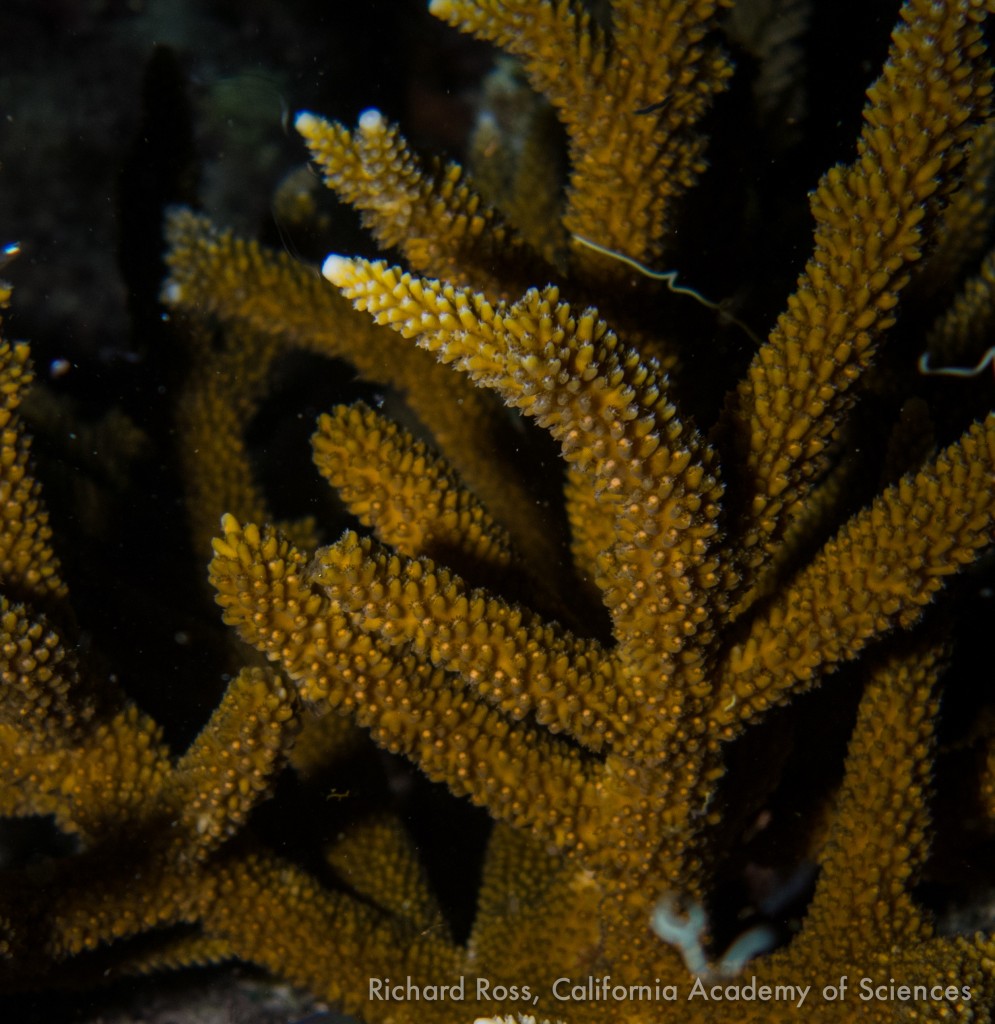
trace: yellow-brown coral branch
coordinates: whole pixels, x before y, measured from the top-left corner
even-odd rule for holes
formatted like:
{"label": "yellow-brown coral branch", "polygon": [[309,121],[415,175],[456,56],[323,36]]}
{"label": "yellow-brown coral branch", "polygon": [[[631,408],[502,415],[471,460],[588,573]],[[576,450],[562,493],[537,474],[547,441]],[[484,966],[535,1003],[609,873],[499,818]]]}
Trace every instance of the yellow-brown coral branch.
{"label": "yellow-brown coral branch", "polygon": [[[665,381],[620,341],[590,309],[576,318],[554,289],[531,291],[513,305],[488,303],[482,296],[444,284],[412,277],[386,265],[332,256],[325,262],[325,274],[379,323],[387,324],[502,397],[551,432],[569,463],[590,474],[599,514],[612,523],[613,546],[606,559],[609,570],[597,581],[614,621],[616,638],[648,694],[673,673],[672,659],[708,619],[705,591],[717,582],[709,544],[715,535],[721,488],[711,471],[712,454],[694,430],[683,426],[665,395]],[[690,687],[701,689],[704,677],[689,655],[682,666]],[[675,692],[667,697],[677,704],[685,694]]]}
{"label": "yellow-brown coral branch", "polygon": [[[567,233],[598,241],[601,245],[644,262],[652,262],[663,245],[673,200],[689,187],[704,168],[702,142],[690,133],[731,71],[728,61],[704,41],[710,21],[721,4],[710,0],[663,0],[650,4],[629,0],[613,3],[611,33],[599,27],[583,5],[561,0],[503,0],[499,4],[477,0],[433,0],[429,11],[457,27],[489,39],[520,58],[533,87],[552,101],[567,131],[572,165],[564,223]],[[583,276],[620,276],[622,269],[578,246],[573,253],[576,268]]]}
{"label": "yellow-brown coral branch", "polygon": [[510,290],[522,290],[537,277],[547,277],[552,270],[520,239],[495,209],[482,201],[460,166],[452,162],[425,169],[408,147],[396,126],[389,125],[379,110],[368,110],[362,114],[355,132],[309,113],[299,114],[294,125],[303,136],[328,185],[363,214],[363,220],[383,248],[397,248],[415,271],[481,289],[496,299]]}
{"label": "yellow-brown coral branch", "polygon": [[752,625],[747,639],[734,646],[724,664],[712,712],[713,721],[726,725],[743,722],[789,695],[814,685],[840,662],[854,658],[872,639],[897,626],[907,628],[916,621],[948,576],[975,559],[980,550],[992,544],[995,515],[990,486],[995,468],[995,417],[992,413],[983,424],[976,424],[919,473],[905,476],[854,518],[826,545],[814,562],[777,596]]}
{"label": "yellow-brown coral branch", "polygon": [[574,746],[526,722],[515,722],[468,694],[458,680],[403,651],[376,645],[335,602],[317,592],[307,579],[307,558],[282,539],[225,516],[223,538],[216,539],[211,575],[227,620],[246,641],[280,663],[307,700],[351,711],[379,745],[412,758],[430,778],[446,782],[455,793],[469,796],[499,818],[538,830],[563,849],[596,838],[593,821],[581,814],[581,805],[602,803],[589,784],[598,774],[598,765]]}
{"label": "yellow-brown coral branch", "polygon": [[371,541],[347,532],[334,546],[318,550],[309,572],[310,580],[323,588],[333,602],[353,612],[357,626],[367,632],[375,632],[393,646],[408,648],[438,667],[457,673],[476,694],[515,721],[531,716],[540,725],[554,732],[564,731],[590,750],[601,751],[605,744],[621,745],[638,720],[635,702],[616,688],[612,664],[596,643],[575,638],[542,622],[535,614],[490,596],[483,590],[469,590],[457,576],[425,559],[409,560],[378,547]]}
{"label": "yellow-brown coral branch", "polygon": [[[23,343],[13,345],[0,337],[0,444],[5,456],[0,466],[0,506],[4,510],[0,525],[0,581],[7,596],[44,602],[46,598],[61,598],[67,595],[58,560],[50,544],[51,531],[48,522],[48,514],[41,502],[39,485],[29,471],[29,444],[18,409],[24,393],[32,380],[28,346]],[[0,327],[10,291],[0,282]]]}
{"label": "yellow-brown coral branch", "polygon": [[351,406],[338,406],[331,414],[321,416],[312,439],[315,464],[353,514],[366,526],[373,528],[379,540],[402,554],[443,559],[451,566],[468,565],[496,579],[512,565],[511,539],[505,530],[495,522],[477,498],[464,487],[452,467],[411,434],[360,402]]}
{"label": "yellow-brown coral branch", "polygon": [[425,355],[360,317],[308,267],[294,261],[286,252],[273,253],[218,229],[206,218],[181,209],[172,212],[167,223],[169,278],[163,288],[163,300],[172,308],[201,316],[216,316],[236,331],[248,329],[255,345],[268,338],[284,349],[301,349],[327,357],[349,359],[361,376],[393,386],[432,435],[437,446],[500,522],[510,529],[521,551],[538,567],[547,560],[546,538],[527,511],[533,496],[511,473],[502,473],[503,461],[495,457],[493,439],[500,426],[499,410],[488,397]]}
{"label": "yellow-brown coral branch", "polygon": [[969,119],[987,114],[991,91],[990,72],[979,60],[984,51],[979,22],[984,6],[980,0],[959,4],[914,0],[903,9],[904,22],[896,29],[884,73],[870,89],[856,161],[828,171],[814,194],[815,249],[767,344],[760,349],[739,389],[729,428],[740,438],[750,439],[740,482],[746,527],[740,541],[749,584],[793,518],[799,514],[823,461],[821,456],[849,404],[851,388],[870,363],[880,334],[894,322],[897,299],[922,251],[924,220],[940,180],[960,162]]}
{"label": "yellow-brown coral branch", "polygon": [[221,703],[191,746],[179,761],[169,783],[169,796],[180,810],[182,822],[195,841],[197,854],[201,858],[241,828],[249,812],[270,789],[296,731],[295,695],[275,672],[260,667],[241,671],[230,684]]}
{"label": "yellow-brown coral branch", "polygon": [[[821,875],[808,915],[822,942],[835,940],[855,957],[873,956],[875,950],[920,942],[931,936],[924,914],[915,904],[910,891],[928,853],[930,760],[933,744],[933,721],[938,710],[937,683],[945,661],[942,645],[918,643],[903,651],[893,652],[872,668],[862,700],[848,755],[848,773],[837,801],[833,826],[821,857]],[[886,889],[876,884],[875,877],[852,871],[854,860],[869,862],[896,883]]]}

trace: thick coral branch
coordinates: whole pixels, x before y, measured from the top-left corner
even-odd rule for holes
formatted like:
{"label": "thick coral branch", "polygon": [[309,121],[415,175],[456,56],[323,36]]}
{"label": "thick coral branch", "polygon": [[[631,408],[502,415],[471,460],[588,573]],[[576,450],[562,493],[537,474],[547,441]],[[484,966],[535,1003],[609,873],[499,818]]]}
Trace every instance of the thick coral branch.
{"label": "thick coral branch", "polygon": [[[500,0],[432,0],[429,11],[459,28],[492,41],[521,59],[532,86],[553,103],[568,133],[571,168],[564,227],[570,232],[643,262],[652,262],[663,246],[673,201],[693,183],[704,168],[702,141],[691,132],[732,70],[726,59],[704,40],[719,4],[711,0],[615,0],[610,33],[599,26],[583,4],[560,0]],[[573,252],[575,269],[586,277],[618,277],[628,271],[578,245]]]}
{"label": "thick coral branch", "polygon": [[854,957],[873,956],[876,950],[920,943],[932,935],[924,913],[915,903],[910,891],[926,861],[930,824],[928,807],[939,677],[946,664],[942,644],[919,641],[903,651],[892,652],[872,666],[849,747],[845,780],[836,802],[833,825],[820,859],[821,871],[818,886],[806,918],[810,924],[803,943],[817,942],[849,947]]}
{"label": "thick coral branch", "polygon": [[992,544],[995,519],[991,483],[995,465],[995,417],[992,413],[983,424],[976,424],[921,472],[904,477],[848,522],[799,576],[779,592],[752,624],[746,639],[733,646],[723,666],[711,718],[717,724],[739,728],[744,721],[793,694],[816,684],[839,663],[853,659],[869,642],[896,627],[907,628],[916,622],[948,577],[977,558],[980,551]]}
{"label": "thick coral branch", "polygon": [[252,344],[267,350],[266,338],[283,350],[300,349],[327,357],[348,359],[363,378],[388,384],[396,389],[461,475],[512,534],[524,554],[537,566],[549,564],[548,540],[528,512],[533,496],[494,452],[494,439],[506,428],[501,411],[489,397],[446,370],[435,361],[360,317],[309,268],[293,260],[286,252],[274,253],[218,229],[207,219],[182,208],[171,212],[167,225],[169,277],[162,290],[165,303],[178,311],[219,318],[235,335],[248,329]]}
{"label": "thick coral branch", "polygon": [[430,556],[455,568],[464,565],[497,577],[511,568],[513,557],[511,537],[490,515],[479,500],[462,483],[452,467],[423,442],[363,403],[335,408],[331,414],[321,416],[312,439],[315,465],[354,515],[400,554]]}
{"label": "thick coral branch", "polygon": [[811,198],[816,227],[814,251],[768,342],[759,350],[731,405],[727,430],[734,449],[745,439],[744,464],[738,471],[743,528],[737,538],[747,586],[754,581],[792,520],[803,512],[808,495],[824,462],[824,452],[852,401],[852,387],[871,363],[881,335],[894,321],[899,296],[922,252],[931,199],[962,159],[962,146],[970,132],[970,120],[987,114],[991,91],[990,70],[981,59],[984,51],[980,24],[983,2],[944,3],[916,0],[905,5],[883,74],[870,89],[855,162],[830,169]]}
{"label": "thick coral branch", "polygon": [[[41,501],[39,485],[29,470],[30,446],[18,408],[33,376],[29,359],[29,349],[25,343],[11,344],[0,336],[0,446],[5,454],[0,466],[0,561],[0,581],[7,596],[44,602],[53,598],[65,598],[66,592],[58,560],[50,544],[51,530],[48,524],[48,514]],[[0,281],[0,315],[7,305],[10,290]]]}
{"label": "thick coral branch", "polygon": [[526,721],[516,722],[466,691],[458,678],[421,660],[404,649],[379,644],[356,623],[356,616],[310,584],[307,557],[271,532],[262,533],[252,524],[243,527],[231,517],[224,517],[224,537],[217,539],[210,572],[228,623],[236,627],[243,639],[277,662],[300,687],[304,699],[342,710],[350,710],[378,744],[412,759],[427,775],[488,808],[495,817],[534,829],[563,849],[598,840],[594,821],[602,801],[595,784],[601,766],[575,746]]}
{"label": "thick coral branch", "polygon": [[355,133],[307,112],[299,115],[295,121],[327,183],[341,198],[362,212],[365,226],[370,229],[383,249],[397,248],[413,270],[483,290],[494,298],[526,288],[531,280],[549,277],[552,269],[505,223],[500,213],[482,201],[462,167],[452,162],[424,167],[406,143],[396,126],[389,125],[379,110],[368,110],[361,116]]}
{"label": "thick coral branch", "polygon": [[[325,274],[363,309],[466,374],[479,385],[492,389],[552,433],[568,463],[588,475],[599,514],[611,527],[598,532],[614,538],[597,581],[614,622],[621,653],[651,700],[661,681],[674,675],[673,659],[695,633],[700,644],[707,636],[707,589],[717,582],[711,544],[716,534],[720,485],[713,474],[712,453],[694,430],[683,425],[665,396],[665,380],[623,345],[591,309],[576,317],[554,289],[531,291],[515,304],[489,304],[482,296],[438,282],[415,278],[381,264],[332,256],[325,263]],[[704,672],[690,650],[681,665],[686,688],[666,695],[673,704],[704,685]]]}
{"label": "thick coral branch", "polygon": [[592,751],[601,751],[605,744],[621,746],[639,718],[637,705],[616,687],[613,664],[596,643],[575,638],[523,608],[512,606],[482,590],[469,590],[457,576],[425,559],[405,559],[349,532],[333,546],[317,551],[308,576],[338,605],[353,612],[356,626],[460,676],[475,694],[517,722],[529,716],[553,733],[563,731]]}
{"label": "thick coral branch", "polygon": [[222,701],[204,728],[179,761],[169,780],[167,797],[180,809],[181,825],[194,837],[197,856],[201,858],[243,827],[248,814],[264,795],[268,795],[297,730],[295,695],[277,674],[267,669],[249,668],[242,671],[231,681]]}

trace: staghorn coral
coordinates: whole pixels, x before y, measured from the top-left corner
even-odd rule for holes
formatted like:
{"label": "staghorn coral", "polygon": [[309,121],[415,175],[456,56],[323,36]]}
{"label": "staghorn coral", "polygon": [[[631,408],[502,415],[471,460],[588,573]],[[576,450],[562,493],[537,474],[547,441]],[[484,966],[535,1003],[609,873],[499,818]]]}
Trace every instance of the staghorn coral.
{"label": "staghorn coral", "polygon": [[[714,38],[718,4],[701,2],[578,4],[540,0],[432,0],[431,12],[508,49],[563,121],[570,169],[559,226],[517,233],[456,164],[423,162],[379,112],[363,114],[355,133],[306,112],[296,119],[321,173],[409,267],[332,255],[317,273],[227,234],[186,210],[170,215],[168,305],[221,331],[217,343],[200,322],[188,329],[194,364],[178,416],[193,534],[202,539],[223,511],[209,574],[226,622],[273,665],[262,669],[249,651],[199,738],[181,755],[169,750],[152,720],[110,688],[96,686],[72,651],[66,601],[15,411],[24,375],[24,348],[4,349],[6,528],[4,571],[4,814],[45,813],[81,840],[78,852],[6,883],[0,903],[3,984],[42,978],[99,949],[121,973],[240,957],[374,1021],[459,1020],[510,1013],[561,1020],[788,1020],[815,1005],[824,1019],[992,1019],[993,938],[941,935],[913,887],[930,865],[930,784],[950,641],[935,605],[949,579],[993,543],[995,414],[957,428],[910,465],[898,440],[880,473],[852,457],[867,408],[887,416],[911,389],[885,344],[933,259],[977,247],[956,191],[962,178],[976,197],[992,88],[981,27],[989,4],[912,0],[903,7],[883,72],[869,91],[855,159],[824,174],[811,198],[815,244],[784,311],[705,430],[681,390],[697,338],[659,324],[650,285],[629,304],[620,295],[636,261],[659,259],[680,198],[704,168],[699,122],[731,71]],[[288,759],[303,777],[356,741],[340,717],[493,816],[470,935],[456,936],[396,813],[360,815],[333,838],[320,870],[275,852],[245,821]],[[415,416],[402,426],[369,405],[338,406],[317,422],[314,461],[361,527],[322,547],[310,518],[273,524],[244,436],[279,359],[296,349],[350,360],[363,377],[385,383]],[[745,850],[770,817],[820,873],[786,941],[728,920],[723,887],[750,867]],[[786,725],[816,687],[855,714],[843,765],[779,821],[776,806],[789,774]],[[497,437],[530,440],[523,420],[550,434],[562,457],[570,560]],[[800,723],[800,738],[831,752],[831,738]],[[846,976],[854,990],[835,999],[823,988]],[[771,989],[758,1003],[742,994],[748,983]]]}

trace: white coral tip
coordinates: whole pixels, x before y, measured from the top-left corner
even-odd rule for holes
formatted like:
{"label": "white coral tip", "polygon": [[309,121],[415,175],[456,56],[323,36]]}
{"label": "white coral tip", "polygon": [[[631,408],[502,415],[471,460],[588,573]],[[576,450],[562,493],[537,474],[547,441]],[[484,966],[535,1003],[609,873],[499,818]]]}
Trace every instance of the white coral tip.
{"label": "white coral tip", "polygon": [[330,282],[338,287],[345,287],[353,280],[353,263],[349,258],[333,253],[326,258],[322,267],[322,275]]}
{"label": "white coral tip", "polygon": [[369,108],[361,113],[358,120],[358,126],[360,130],[365,133],[373,133],[383,131],[386,126],[386,120],[381,112],[374,108]]}
{"label": "white coral tip", "polygon": [[302,135],[307,136],[313,132],[320,123],[321,119],[314,114],[308,111],[302,111],[295,116],[294,124],[297,131]]}

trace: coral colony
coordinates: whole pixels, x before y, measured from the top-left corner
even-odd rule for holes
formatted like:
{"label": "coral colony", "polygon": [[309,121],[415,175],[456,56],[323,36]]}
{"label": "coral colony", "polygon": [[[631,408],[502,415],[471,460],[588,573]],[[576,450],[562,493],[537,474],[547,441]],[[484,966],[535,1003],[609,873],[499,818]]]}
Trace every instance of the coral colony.
{"label": "coral colony", "polygon": [[[77,842],[72,852],[2,882],[0,954],[6,989],[232,960],[255,964],[366,1021],[789,1021],[815,1009],[821,1020],[991,1020],[995,939],[939,930],[916,885],[930,869],[937,708],[956,691],[957,630],[943,609],[994,538],[995,415],[964,407],[962,380],[936,381],[914,369],[978,365],[990,343],[992,281],[976,231],[995,162],[990,124],[992,87],[981,0],[911,0],[902,7],[883,69],[868,91],[856,151],[824,174],[811,196],[812,250],[768,337],[752,342],[705,289],[666,294],[668,245],[684,196],[704,172],[706,140],[696,128],[733,72],[719,36],[727,14],[714,0],[431,0],[431,14],[508,52],[520,70],[502,68],[505,114],[482,113],[464,166],[417,157],[395,125],[371,110],[353,130],[305,112],[295,122],[325,183],[357,210],[387,259],[329,255],[322,272],[233,236],[188,209],[171,212],[165,301],[199,353],[176,414],[192,533],[214,547],[208,578],[240,648],[224,697],[188,750],[169,750],[155,721],[96,675],[75,645],[71,613],[18,405],[30,377],[25,345],[3,346],[1,813],[48,816]],[[356,815],[312,863],[270,843],[254,825],[257,804],[283,799],[276,779],[334,764],[344,749],[373,741],[492,817],[469,934],[455,934],[404,821],[390,804]],[[361,402],[330,407],[315,424],[313,461],[351,515],[351,528],[327,538],[313,519],[274,520],[245,436],[283,356],[302,351],[347,361],[392,398],[382,409]],[[741,378],[711,406],[691,393],[689,367],[723,329],[751,348]],[[985,822],[995,810],[995,732],[981,715],[957,783]],[[564,544],[509,436],[554,444],[561,459]],[[797,890],[795,911],[765,918],[746,883],[778,843],[788,862],[767,895]],[[794,772],[792,729],[829,771],[783,811]],[[949,286],[949,310],[926,335],[900,318],[904,307]],[[280,200],[306,218],[314,203],[305,189]],[[870,463],[859,439],[870,431],[888,457]],[[838,706],[845,743],[823,740]],[[562,125],[565,163],[549,118]]]}

